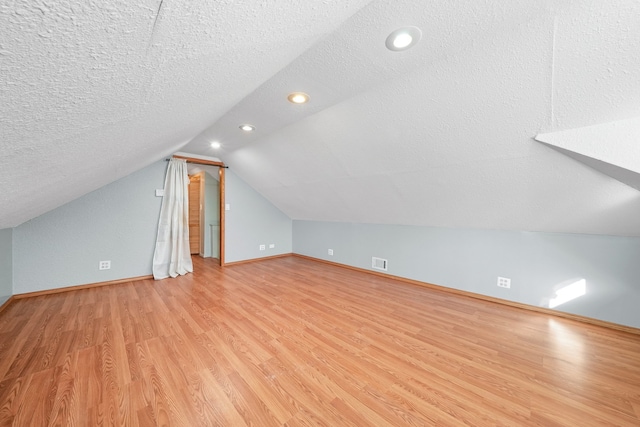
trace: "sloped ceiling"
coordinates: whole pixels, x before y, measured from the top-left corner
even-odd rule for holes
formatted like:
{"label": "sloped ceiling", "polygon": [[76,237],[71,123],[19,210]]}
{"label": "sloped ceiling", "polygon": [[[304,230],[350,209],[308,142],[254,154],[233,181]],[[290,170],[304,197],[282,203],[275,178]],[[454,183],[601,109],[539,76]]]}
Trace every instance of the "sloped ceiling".
{"label": "sloped ceiling", "polygon": [[536,140],[550,146],[556,150],[640,191],[640,118],[634,118],[620,121],[537,135]]}
{"label": "sloped ceiling", "polygon": [[0,2],[0,228],[15,226],[139,169],[175,151],[225,114],[228,110],[368,2],[364,0],[339,0],[316,2],[300,2],[293,0],[236,2],[229,0],[108,0],[98,1],[76,0],[10,0]]}
{"label": "sloped ceiling", "polygon": [[[1,138],[0,179],[0,228],[18,224],[176,151],[219,157],[237,174],[294,219],[606,234],[640,236],[640,192],[534,141],[536,135],[640,116],[640,3],[634,0],[496,1],[331,1],[191,2],[168,0],[133,3],[72,1],[53,4],[31,0],[0,5]],[[406,52],[391,52],[384,47],[389,32],[406,25],[420,26],[424,35],[420,43]],[[312,101],[299,107],[288,103],[285,96],[296,89],[309,93]],[[237,128],[242,123],[252,123],[257,129],[248,135]],[[224,144],[218,151],[209,146],[214,140]]]}

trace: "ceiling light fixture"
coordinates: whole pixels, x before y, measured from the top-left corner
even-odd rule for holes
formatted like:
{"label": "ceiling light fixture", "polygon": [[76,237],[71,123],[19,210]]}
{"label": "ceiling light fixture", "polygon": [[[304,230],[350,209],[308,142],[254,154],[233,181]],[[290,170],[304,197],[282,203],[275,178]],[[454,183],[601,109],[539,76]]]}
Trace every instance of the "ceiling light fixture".
{"label": "ceiling light fixture", "polygon": [[409,49],[420,41],[422,34],[421,30],[417,27],[412,26],[400,28],[392,32],[387,38],[385,44],[388,49],[394,51],[401,51]]}
{"label": "ceiling light fixture", "polygon": [[255,128],[253,125],[247,124],[243,124],[239,126],[240,129],[246,132],[250,132],[256,129]]}
{"label": "ceiling light fixture", "polygon": [[217,149],[221,148],[221,143],[217,141],[215,141],[211,143],[211,147],[215,149]]}
{"label": "ceiling light fixture", "polygon": [[289,94],[287,98],[289,102],[296,104],[303,104],[308,102],[310,97],[309,96],[309,95],[303,92],[294,92]]}

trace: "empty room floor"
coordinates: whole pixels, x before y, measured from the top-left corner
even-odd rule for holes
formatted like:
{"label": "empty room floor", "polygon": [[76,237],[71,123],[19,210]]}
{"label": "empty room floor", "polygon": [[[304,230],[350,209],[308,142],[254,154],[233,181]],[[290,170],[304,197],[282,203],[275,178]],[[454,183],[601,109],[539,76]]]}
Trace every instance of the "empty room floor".
{"label": "empty room floor", "polygon": [[175,279],[139,281],[15,300],[0,315],[0,426],[97,425],[148,426],[405,426],[592,426],[640,426],[640,336],[426,288],[297,257],[287,257],[221,268],[213,260],[194,257],[196,273]]}

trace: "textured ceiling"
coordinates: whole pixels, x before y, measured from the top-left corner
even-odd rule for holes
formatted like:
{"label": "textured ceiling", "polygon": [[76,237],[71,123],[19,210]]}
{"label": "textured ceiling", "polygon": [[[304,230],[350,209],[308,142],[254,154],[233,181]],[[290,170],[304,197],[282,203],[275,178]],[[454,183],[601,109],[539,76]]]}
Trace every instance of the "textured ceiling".
{"label": "textured ceiling", "polygon": [[368,2],[363,0],[340,0],[316,2],[301,2],[290,0],[243,2],[196,0],[86,1],[7,0],[0,3],[0,228],[12,227],[137,170],[175,151],[223,115],[237,103]]}
{"label": "textured ceiling", "polygon": [[568,156],[583,163],[640,191],[640,117],[613,122],[537,135],[536,140],[543,143]]}
{"label": "textured ceiling", "polygon": [[[534,141],[535,135],[640,116],[640,3],[635,0],[495,1],[333,1],[191,2],[167,0],[132,3],[71,1],[56,5],[32,0],[0,4],[0,147],[0,228],[13,226],[142,167],[176,150],[220,158],[248,183],[294,219],[627,235],[640,236],[640,192]],[[387,34],[405,24],[421,27],[424,39],[410,51],[392,53],[383,46]],[[309,104],[297,107],[286,102],[286,94],[299,89],[312,95]],[[248,122],[257,126],[252,135],[240,132],[237,125]],[[219,151],[209,147],[214,139],[224,144]]]}

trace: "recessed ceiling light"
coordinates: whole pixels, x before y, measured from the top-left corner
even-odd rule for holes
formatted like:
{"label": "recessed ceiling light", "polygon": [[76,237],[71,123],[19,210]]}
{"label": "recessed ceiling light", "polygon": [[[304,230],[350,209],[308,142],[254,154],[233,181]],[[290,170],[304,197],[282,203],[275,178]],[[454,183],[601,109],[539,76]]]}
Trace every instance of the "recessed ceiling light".
{"label": "recessed ceiling light", "polygon": [[420,28],[413,26],[400,28],[392,32],[387,38],[385,44],[388,49],[394,51],[402,51],[410,48],[420,41],[422,34]]}
{"label": "recessed ceiling light", "polygon": [[211,147],[215,149],[217,149],[221,148],[221,143],[217,141],[215,141],[211,143]]}
{"label": "recessed ceiling light", "polygon": [[250,132],[254,130],[256,128],[252,125],[248,124],[243,124],[239,126],[240,129],[246,132]]}
{"label": "recessed ceiling light", "polygon": [[301,104],[305,103],[309,101],[309,95],[305,93],[301,92],[293,92],[288,95],[287,99],[291,102],[295,104]]}

